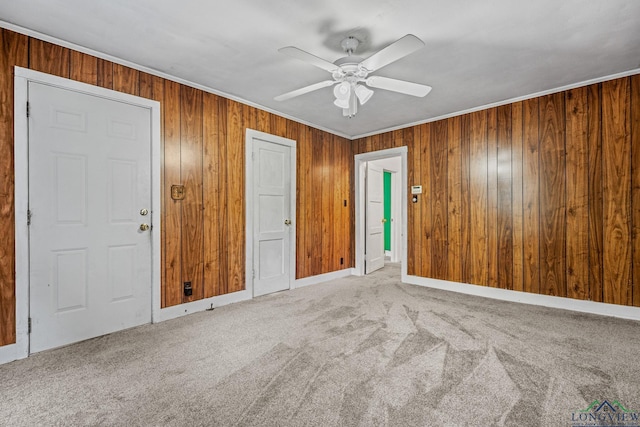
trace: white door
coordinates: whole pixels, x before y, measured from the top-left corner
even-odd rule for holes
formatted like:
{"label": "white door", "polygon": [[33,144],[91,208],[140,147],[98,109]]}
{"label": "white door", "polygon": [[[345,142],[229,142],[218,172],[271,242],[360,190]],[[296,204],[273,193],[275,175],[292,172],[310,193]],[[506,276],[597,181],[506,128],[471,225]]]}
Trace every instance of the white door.
{"label": "white door", "polygon": [[149,230],[141,230],[141,224],[151,225],[151,138],[151,113],[149,109],[38,83],[29,82],[29,209],[31,213],[30,236],[30,314],[31,320],[30,351],[36,352],[150,322],[151,318],[151,240]]}
{"label": "white door", "polygon": [[258,138],[253,138],[253,204],[254,208],[253,233],[254,237],[253,246],[254,277],[253,282],[253,296],[258,296],[283,290],[290,289],[290,233],[294,226],[290,211],[291,197],[291,181],[290,164],[291,148],[287,146],[269,142]]}
{"label": "white door", "polygon": [[365,226],[366,230],[365,241],[365,275],[384,267],[384,208],[383,169],[369,162],[367,165],[366,178],[366,203]]}

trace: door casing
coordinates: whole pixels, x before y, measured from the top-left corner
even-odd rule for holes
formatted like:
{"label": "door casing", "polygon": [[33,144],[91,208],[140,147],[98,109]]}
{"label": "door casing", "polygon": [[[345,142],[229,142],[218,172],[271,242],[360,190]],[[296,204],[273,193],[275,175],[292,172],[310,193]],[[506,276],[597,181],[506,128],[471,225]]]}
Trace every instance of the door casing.
{"label": "door casing", "polygon": [[16,284],[15,292],[16,304],[16,344],[0,347],[0,361],[24,358],[29,355],[29,337],[28,333],[29,315],[29,236],[27,217],[29,195],[28,178],[28,119],[26,113],[28,98],[28,82],[36,82],[151,109],[151,225],[151,261],[152,265],[151,286],[152,322],[156,321],[160,311],[161,273],[160,254],[161,223],[160,186],[161,152],[160,115],[160,103],[155,101],[63,78],[19,67],[14,67],[14,136],[15,188],[15,230]]}
{"label": "door casing", "polygon": [[296,281],[296,229],[297,225],[296,212],[296,141],[247,128],[245,140],[245,243],[245,267],[246,289],[253,296],[254,242],[253,233],[254,207],[253,192],[254,194],[253,177],[253,168],[254,166],[252,158],[254,138],[277,144],[288,146],[291,150],[290,163],[290,195],[290,216],[292,223],[289,238],[289,245],[290,249],[289,260],[289,279],[290,289],[294,289]]}
{"label": "door casing", "polygon": [[[365,223],[364,219],[365,209],[365,193],[364,170],[365,162],[400,156],[402,169],[400,173],[402,185],[401,198],[401,209],[402,227],[400,243],[401,247],[401,279],[404,283],[407,278],[407,217],[408,183],[407,158],[408,150],[406,146],[359,154],[354,157],[355,187],[355,266],[353,274],[357,276],[363,276],[365,272]],[[419,185],[419,183],[412,183],[412,185]]]}

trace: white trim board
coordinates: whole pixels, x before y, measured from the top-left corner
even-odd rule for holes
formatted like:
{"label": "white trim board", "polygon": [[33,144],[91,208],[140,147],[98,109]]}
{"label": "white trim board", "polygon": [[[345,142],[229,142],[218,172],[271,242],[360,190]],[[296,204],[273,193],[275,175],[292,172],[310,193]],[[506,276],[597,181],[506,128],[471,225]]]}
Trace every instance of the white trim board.
{"label": "white trim board", "polygon": [[543,295],[497,288],[454,282],[411,275],[406,277],[404,283],[470,295],[505,301],[560,309],[592,314],[640,321],[640,307],[634,307],[561,297]]}
{"label": "white trim board", "polygon": [[354,268],[349,268],[341,270],[322,274],[299,279],[295,280],[293,289],[323,283],[329,281],[347,277],[354,275]]}

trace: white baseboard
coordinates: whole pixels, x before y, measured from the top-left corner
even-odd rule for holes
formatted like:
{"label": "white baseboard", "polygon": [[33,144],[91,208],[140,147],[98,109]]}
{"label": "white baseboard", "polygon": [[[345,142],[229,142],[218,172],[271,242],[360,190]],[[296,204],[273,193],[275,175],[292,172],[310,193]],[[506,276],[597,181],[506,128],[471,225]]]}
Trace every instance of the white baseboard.
{"label": "white baseboard", "polygon": [[25,357],[19,349],[17,344],[11,344],[0,347],[0,365],[11,362],[15,360],[20,359]]}
{"label": "white baseboard", "polygon": [[336,279],[347,277],[355,274],[353,268],[350,268],[341,270],[313,276],[295,280],[294,285],[292,289],[321,283]]}
{"label": "white baseboard", "polygon": [[634,320],[640,320],[640,307],[633,307],[561,297],[541,295],[524,292],[447,281],[416,276],[403,276],[403,282],[411,284],[433,288],[500,300],[567,310]]}
{"label": "white baseboard", "polygon": [[189,314],[206,310],[214,306],[214,308],[234,303],[252,299],[251,291],[245,290],[227,294],[208,298],[187,303],[161,309],[156,313],[154,313],[152,322],[156,323],[180,317]]}

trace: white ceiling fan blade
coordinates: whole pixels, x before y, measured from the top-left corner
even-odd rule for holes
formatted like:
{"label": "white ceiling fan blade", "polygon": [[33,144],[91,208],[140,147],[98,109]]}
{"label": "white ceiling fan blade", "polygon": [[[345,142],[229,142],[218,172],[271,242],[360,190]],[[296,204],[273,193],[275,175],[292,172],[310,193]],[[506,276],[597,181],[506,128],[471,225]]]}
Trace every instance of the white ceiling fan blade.
{"label": "white ceiling fan blade", "polygon": [[410,54],[424,46],[424,42],[417,37],[411,34],[408,34],[361,62],[360,65],[370,72],[377,70],[389,64]]}
{"label": "white ceiling fan blade", "polygon": [[277,101],[282,101],[286,100],[308,93],[322,88],[331,86],[338,82],[334,80],[327,80],[304,87],[284,94],[278,96],[274,98]]}
{"label": "white ceiling fan blade", "polygon": [[372,76],[367,78],[365,82],[368,86],[381,89],[397,92],[418,97],[424,97],[433,89],[429,86],[406,81],[384,77],[378,76]]}
{"label": "white ceiling fan blade", "polygon": [[332,73],[340,67],[330,62],[309,53],[293,46],[289,46],[279,49],[279,52],[303,61]]}

